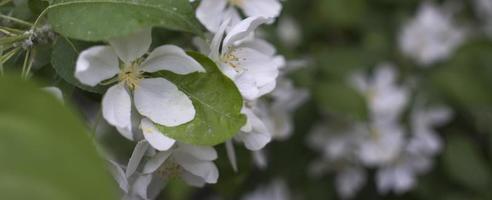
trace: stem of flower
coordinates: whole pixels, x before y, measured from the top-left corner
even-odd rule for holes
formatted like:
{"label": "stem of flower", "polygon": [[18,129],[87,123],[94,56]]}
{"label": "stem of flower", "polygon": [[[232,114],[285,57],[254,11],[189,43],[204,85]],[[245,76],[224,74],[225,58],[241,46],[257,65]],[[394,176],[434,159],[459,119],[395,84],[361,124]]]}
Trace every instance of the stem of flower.
{"label": "stem of flower", "polygon": [[0,6],[6,5],[6,4],[11,2],[11,0],[5,0],[1,2],[0,1]]}
{"label": "stem of flower", "polygon": [[27,80],[28,78],[28,74],[27,69],[29,64],[30,52],[31,54],[30,49],[27,49],[26,52],[24,59],[24,60],[22,68],[21,77],[22,77]]}
{"label": "stem of flower", "polygon": [[19,19],[12,17],[6,15],[0,14],[0,18],[1,18],[15,22],[21,25],[28,26],[28,27],[32,27],[33,25],[32,23]]}

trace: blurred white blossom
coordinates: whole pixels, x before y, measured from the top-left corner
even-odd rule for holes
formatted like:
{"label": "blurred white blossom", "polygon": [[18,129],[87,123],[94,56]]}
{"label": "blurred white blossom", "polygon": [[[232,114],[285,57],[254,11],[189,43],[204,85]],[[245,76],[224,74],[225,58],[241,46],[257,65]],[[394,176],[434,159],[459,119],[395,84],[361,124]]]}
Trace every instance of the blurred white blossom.
{"label": "blurred white blossom", "polygon": [[284,181],[280,179],[277,179],[268,185],[258,187],[256,190],[251,193],[248,194],[241,199],[243,200],[287,200],[291,199],[289,189],[287,185]]}
{"label": "blurred white blossom", "polygon": [[466,35],[466,31],[463,27],[457,26],[453,20],[453,13],[432,3],[427,2],[422,4],[417,12],[415,18],[406,23],[402,29],[399,40],[399,44],[402,52],[409,57],[417,61],[417,63],[423,66],[428,66],[438,61],[448,58],[459,45],[464,41]]}

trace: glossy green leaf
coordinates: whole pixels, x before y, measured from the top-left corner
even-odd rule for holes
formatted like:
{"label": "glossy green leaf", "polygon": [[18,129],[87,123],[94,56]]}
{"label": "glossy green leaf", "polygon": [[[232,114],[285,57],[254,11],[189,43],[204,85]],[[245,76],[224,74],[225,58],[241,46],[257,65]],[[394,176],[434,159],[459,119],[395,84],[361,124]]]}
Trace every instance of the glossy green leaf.
{"label": "glossy green leaf", "polygon": [[74,200],[103,199],[107,200],[116,199],[116,186],[107,172],[103,161],[98,155],[96,149],[84,127],[83,123],[56,98],[33,84],[13,78],[4,77],[0,79],[0,131],[0,158],[3,162],[0,166],[0,199],[19,200],[33,199],[40,200]]}
{"label": "glossy green leaf", "polygon": [[58,38],[58,39],[55,43],[53,51],[51,57],[51,63],[57,74],[63,79],[67,82],[83,90],[95,93],[102,93],[105,91],[105,87],[99,86],[93,87],[87,86],[81,83],[74,77],[75,69],[75,64],[79,53],[82,49],[82,45],[78,45],[79,43],[74,42],[70,42],[66,39],[62,38]]}
{"label": "glossy green leaf", "polygon": [[198,33],[200,33],[200,27],[196,21],[193,10],[188,0],[83,0],[52,0],[48,9],[48,18],[55,30],[65,36],[77,39],[92,41],[106,40],[110,38],[127,35],[141,29],[156,26],[177,30]]}
{"label": "glossy green leaf", "polygon": [[178,88],[190,97],[196,110],[196,115],[194,120],[182,125],[175,127],[171,127],[159,126],[160,131],[172,138],[185,143],[200,145],[215,145],[223,142],[229,139],[235,135],[245,123],[245,116],[240,113],[243,103],[242,97],[235,85],[232,81],[221,73],[214,62],[205,56],[198,53],[189,52],[189,55],[196,59],[208,71],[205,73],[195,73],[183,76],[174,74],[169,72],[160,72],[160,75],[176,84]]}

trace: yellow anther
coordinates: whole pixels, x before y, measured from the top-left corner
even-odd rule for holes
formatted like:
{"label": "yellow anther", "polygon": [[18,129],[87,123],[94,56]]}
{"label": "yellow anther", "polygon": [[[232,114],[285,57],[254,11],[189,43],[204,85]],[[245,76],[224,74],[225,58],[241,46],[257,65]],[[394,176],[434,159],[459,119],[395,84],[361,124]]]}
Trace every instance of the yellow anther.
{"label": "yellow anther", "polygon": [[138,65],[136,64],[132,64],[125,66],[123,70],[119,73],[118,78],[119,82],[121,82],[125,84],[128,88],[132,90],[136,88],[143,77],[143,72],[140,70]]}

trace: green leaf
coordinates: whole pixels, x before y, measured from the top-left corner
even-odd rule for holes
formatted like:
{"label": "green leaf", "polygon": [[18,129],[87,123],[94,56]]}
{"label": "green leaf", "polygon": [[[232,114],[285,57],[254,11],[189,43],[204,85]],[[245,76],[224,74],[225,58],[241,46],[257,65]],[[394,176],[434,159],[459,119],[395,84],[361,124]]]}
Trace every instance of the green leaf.
{"label": "green leaf", "polygon": [[336,113],[351,117],[352,118],[362,120],[367,118],[367,107],[366,102],[362,95],[352,87],[346,84],[338,82],[328,82],[326,81],[318,83],[315,89],[314,97],[320,107],[323,111]]}
{"label": "green leaf", "polygon": [[90,92],[103,94],[105,90],[105,87],[99,86],[93,87],[87,86],[81,83],[74,77],[75,69],[75,65],[78,55],[82,48],[80,44],[75,42],[70,42],[66,39],[62,38],[58,38],[55,43],[51,58],[51,63],[57,74],[63,79],[67,82],[79,88]]}
{"label": "green leaf", "polygon": [[116,186],[107,172],[103,161],[99,156],[83,124],[74,114],[66,109],[58,99],[31,83],[6,76],[0,79],[0,126],[0,159],[2,163],[0,167],[0,199],[19,200],[31,199],[44,200],[61,200],[116,199]]}
{"label": "green leaf", "polygon": [[174,74],[169,72],[160,72],[159,75],[176,84],[178,88],[189,96],[192,101],[196,111],[196,115],[194,120],[182,125],[175,127],[158,126],[159,130],[168,136],[181,142],[198,145],[214,145],[219,144],[229,139],[235,135],[245,123],[245,116],[240,113],[243,105],[242,97],[232,80],[223,75],[214,62],[207,57],[198,53],[190,52],[188,54],[201,63],[207,72],[205,73],[195,73],[183,76]]}
{"label": "green leaf", "polygon": [[491,177],[490,169],[483,157],[480,157],[481,153],[476,147],[474,143],[467,138],[462,136],[454,135],[449,138],[445,152],[443,157],[446,170],[450,177],[456,181],[463,184],[463,185],[475,190],[483,190],[489,188]]}
{"label": "green leaf", "polygon": [[81,40],[94,41],[106,40],[110,38],[127,35],[141,29],[156,26],[182,31],[197,33],[201,32],[200,27],[196,21],[193,10],[188,0],[83,0],[52,0],[48,10],[48,19],[56,31],[65,36]]}
{"label": "green leaf", "polygon": [[477,107],[489,105],[492,103],[492,93],[490,93],[490,89],[492,86],[492,65],[492,43],[487,41],[482,41],[478,40],[470,43],[462,47],[450,61],[446,63],[443,67],[432,74],[432,78],[434,85],[452,100],[463,106],[470,107]]}

